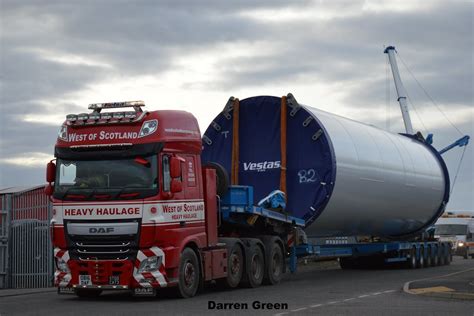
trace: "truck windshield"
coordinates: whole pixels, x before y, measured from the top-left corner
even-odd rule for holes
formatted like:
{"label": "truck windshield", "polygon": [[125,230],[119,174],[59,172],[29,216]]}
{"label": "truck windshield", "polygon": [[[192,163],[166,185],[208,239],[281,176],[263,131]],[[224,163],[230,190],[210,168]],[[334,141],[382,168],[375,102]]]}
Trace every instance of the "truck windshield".
{"label": "truck windshield", "polygon": [[467,234],[467,225],[457,224],[437,224],[435,227],[435,234],[438,235],[463,235]]}
{"label": "truck windshield", "polygon": [[81,160],[77,161],[71,160],[58,159],[57,164],[57,171],[55,191],[55,197],[60,198],[67,197],[68,194],[81,194],[86,198],[90,198],[99,194],[106,194],[103,196],[116,197],[121,194],[134,192],[138,194],[157,190],[158,186],[157,173],[157,160],[156,155],[146,157],[139,156],[132,158],[109,160]]}

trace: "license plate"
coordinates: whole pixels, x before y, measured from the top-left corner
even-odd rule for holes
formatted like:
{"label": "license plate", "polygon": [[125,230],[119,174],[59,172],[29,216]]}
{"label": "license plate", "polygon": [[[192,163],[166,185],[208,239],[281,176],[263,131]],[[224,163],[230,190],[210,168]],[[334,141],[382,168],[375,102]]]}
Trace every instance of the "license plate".
{"label": "license plate", "polygon": [[134,288],[133,295],[136,296],[155,296],[156,294],[156,290],[152,288],[136,288],[135,290]]}
{"label": "license plate", "polygon": [[66,287],[62,288],[64,287],[59,287],[58,290],[58,294],[74,294],[75,292],[73,288]]}
{"label": "license plate", "polygon": [[92,285],[91,278],[91,276],[89,275],[79,275],[79,284],[82,285]]}
{"label": "license plate", "polygon": [[119,285],[120,281],[120,279],[118,275],[116,276],[110,276],[109,279],[109,284],[112,285]]}

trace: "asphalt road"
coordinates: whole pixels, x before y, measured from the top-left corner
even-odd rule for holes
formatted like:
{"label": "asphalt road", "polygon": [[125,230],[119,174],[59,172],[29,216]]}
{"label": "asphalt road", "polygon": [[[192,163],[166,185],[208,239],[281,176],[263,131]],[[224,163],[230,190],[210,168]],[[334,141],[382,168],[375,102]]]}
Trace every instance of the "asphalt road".
{"label": "asphalt road", "polygon": [[[108,293],[96,299],[80,299],[74,296],[56,294],[52,292],[5,297],[0,297],[0,315],[125,315],[246,315],[260,314],[265,315],[422,315],[474,315],[474,300],[457,300],[408,294],[402,291],[404,283],[419,279],[435,277],[474,268],[474,260],[455,257],[452,265],[414,270],[394,269],[372,270],[342,270],[334,263],[311,264],[302,267],[295,275],[288,275],[279,286],[264,286],[254,289],[241,289],[221,291],[215,288],[206,289],[196,297],[186,300],[173,298],[167,293],[161,297],[153,299],[139,299],[131,297],[126,293]],[[228,309],[224,310],[208,309],[211,301],[218,303],[241,303],[241,308],[247,303],[248,309],[244,310]],[[288,304],[288,308],[283,310],[253,309],[254,301],[275,304]]]}

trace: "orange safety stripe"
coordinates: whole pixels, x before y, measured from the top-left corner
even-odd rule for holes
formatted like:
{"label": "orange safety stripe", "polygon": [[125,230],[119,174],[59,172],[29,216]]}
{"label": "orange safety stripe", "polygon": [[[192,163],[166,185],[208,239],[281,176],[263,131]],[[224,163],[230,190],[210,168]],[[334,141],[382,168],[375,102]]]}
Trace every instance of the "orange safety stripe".
{"label": "orange safety stripe", "polygon": [[235,99],[233,105],[233,129],[232,150],[231,183],[233,185],[238,185],[239,162],[239,99]]}
{"label": "orange safety stripe", "polygon": [[285,193],[286,198],[287,196],[287,181],[286,177],[287,155],[287,99],[285,95],[281,99],[281,113],[280,122],[281,154],[281,161],[280,184],[280,190]]}

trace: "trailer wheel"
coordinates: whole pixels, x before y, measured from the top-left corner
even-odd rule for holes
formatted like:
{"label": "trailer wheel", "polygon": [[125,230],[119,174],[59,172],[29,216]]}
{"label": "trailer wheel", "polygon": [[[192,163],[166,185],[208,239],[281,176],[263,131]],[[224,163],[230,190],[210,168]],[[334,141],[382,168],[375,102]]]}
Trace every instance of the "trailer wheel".
{"label": "trailer wheel", "polygon": [[76,295],[81,298],[91,298],[98,297],[102,292],[102,290],[96,289],[76,289],[75,292]]}
{"label": "trailer wheel", "polygon": [[264,279],[263,280],[265,284],[274,285],[280,283],[284,272],[284,258],[282,249],[277,241],[273,239],[273,243],[265,244],[266,252],[266,259]]}
{"label": "trailer wheel", "polygon": [[341,269],[353,269],[355,266],[355,261],[353,258],[347,257],[340,257],[339,260],[339,262]]}
{"label": "trailer wheel", "polygon": [[199,287],[201,275],[199,265],[198,258],[195,252],[190,248],[185,248],[181,254],[179,266],[178,287],[178,295],[183,298],[188,298],[192,297],[196,294]]}
{"label": "trailer wheel", "polygon": [[419,268],[423,268],[424,266],[424,248],[422,245],[419,250],[419,256],[417,256],[417,262],[416,267]]}
{"label": "trailer wheel", "polygon": [[413,269],[415,269],[417,266],[416,252],[416,248],[414,247],[412,247],[409,254],[410,254],[410,257],[407,263],[408,263],[408,268]]}
{"label": "trailer wheel", "polygon": [[448,247],[446,247],[445,261],[445,265],[450,265],[451,263],[451,257],[452,259],[451,253],[451,249]]}
{"label": "trailer wheel", "polygon": [[262,250],[258,243],[252,242],[246,250],[246,267],[244,277],[241,282],[244,287],[248,287],[253,288],[260,286],[262,283],[264,275],[265,265],[264,255]]}
{"label": "trailer wheel", "polygon": [[234,288],[238,286],[241,281],[245,264],[244,263],[242,249],[238,243],[234,243],[228,248],[227,267],[227,277],[224,279],[217,280],[218,284],[228,288]]}
{"label": "trailer wheel", "polygon": [[213,162],[209,162],[204,165],[204,167],[206,167],[211,168],[216,170],[216,184],[217,194],[221,197],[222,197],[227,193],[229,186],[230,182],[228,173],[226,169],[221,165],[218,163]]}
{"label": "trailer wheel", "polygon": [[439,245],[437,248],[437,265],[440,266],[444,264],[444,259],[442,258],[444,258],[443,254],[444,250],[444,246]]}
{"label": "trailer wheel", "polygon": [[427,246],[426,256],[425,261],[425,267],[431,267],[433,265],[432,262],[432,256],[431,254],[432,250],[431,246]]}

